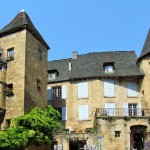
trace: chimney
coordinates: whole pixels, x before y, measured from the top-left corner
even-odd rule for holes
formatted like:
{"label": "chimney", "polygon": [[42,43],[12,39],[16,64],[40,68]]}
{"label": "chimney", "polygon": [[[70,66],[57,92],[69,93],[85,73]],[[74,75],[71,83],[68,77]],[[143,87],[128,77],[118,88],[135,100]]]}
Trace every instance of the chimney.
{"label": "chimney", "polygon": [[78,55],[78,53],[79,52],[75,51],[73,52],[72,53],[72,59],[77,59]]}

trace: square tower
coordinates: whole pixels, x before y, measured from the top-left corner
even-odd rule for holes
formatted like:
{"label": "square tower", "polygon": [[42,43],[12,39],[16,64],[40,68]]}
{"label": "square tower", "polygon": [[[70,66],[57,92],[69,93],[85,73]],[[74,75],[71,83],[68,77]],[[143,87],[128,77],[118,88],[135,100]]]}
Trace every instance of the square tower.
{"label": "square tower", "polygon": [[25,11],[20,11],[17,15],[10,23],[0,30],[0,89],[0,107],[6,109],[6,113],[5,118],[3,124],[5,125],[6,122],[10,122],[10,120],[18,116],[23,115],[27,113],[36,106],[42,109],[47,105],[47,51],[49,47],[41,35],[34,26],[31,20]]}

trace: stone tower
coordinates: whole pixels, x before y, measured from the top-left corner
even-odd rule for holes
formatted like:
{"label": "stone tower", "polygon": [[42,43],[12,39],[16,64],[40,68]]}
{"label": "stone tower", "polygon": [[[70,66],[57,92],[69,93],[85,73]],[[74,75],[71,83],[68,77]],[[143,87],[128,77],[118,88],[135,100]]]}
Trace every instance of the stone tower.
{"label": "stone tower", "polygon": [[25,11],[21,11],[10,23],[0,30],[0,108],[6,108],[6,113],[3,125],[9,124],[12,118],[28,113],[30,110],[36,106],[43,109],[47,104],[47,51],[49,47],[45,41],[35,27],[29,17]]}
{"label": "stone tower", "polygon": [[150,29],[149,31],[146,38],[142,51],[137,61],[137,62],[139,66],[141,71],[144,73],[144,77],[142,81],[141,82],[141,101],[144,103],[142,104],[144,108],[150,108]]}

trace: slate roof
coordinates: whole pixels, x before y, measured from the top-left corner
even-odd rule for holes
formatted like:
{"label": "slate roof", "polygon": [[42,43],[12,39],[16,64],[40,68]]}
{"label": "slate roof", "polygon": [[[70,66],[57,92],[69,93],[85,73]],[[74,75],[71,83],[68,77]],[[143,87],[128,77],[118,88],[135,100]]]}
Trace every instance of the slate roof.
{"label": "slate roof", "polygon": [[138,59],[139,60],[146,55],[150,53],[150,29],[149,29],[145,42],[141,53]]}
{"label": "slate roof", "polygon": [[[53,80],[49,80],[48,82],[64,81],[78,79],[92,78],[99,77],[103,77],[101,78],[108,77],[120,77],[143,76],[143,75],[140,71],[136,63],[137,59],[136,55],[134,51],[120,51],[112,52],[114,51],[110,52],[102,52],[90,53],[82,55],[78,55],[78,58],[76,59],[72,59],[70,58],[65,60],[61,60],[49,61],[48,64],[48,70],[51,70],[56,69],[59,73],[58,77],[57,78]],[[104,69],[103,64],[109,62],[114,62],[114,64],[115,72],[110,74],[106,73],[105,73]],[[73,62],[72,63],[72,68],[70,72],[69,70],[69,61]]]}
{"label": "slate roof", "polygon": [[29,30],[33,35],[45,45],[48,50],[49,48],[49,47],[41,35],[38,31],[33,24],[31,20],[25,11],[20,11],[22,12],[19,12],[13,20],[7,25],[0,30],[0,37],[2,37],[2,36],[16,32],[19,30],[21,30],[25,28]]}

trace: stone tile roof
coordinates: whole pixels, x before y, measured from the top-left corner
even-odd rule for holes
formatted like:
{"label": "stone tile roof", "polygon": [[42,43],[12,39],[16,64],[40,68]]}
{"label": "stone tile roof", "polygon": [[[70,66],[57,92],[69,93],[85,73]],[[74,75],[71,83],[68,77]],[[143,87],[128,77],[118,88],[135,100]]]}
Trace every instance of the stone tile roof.
{"label": "stone tile roof", "polygon": [[[143,75],[140,71],[136,63],[137,59],[136,55],[134,51],[117,51],[115,52],[102,52],[90,53],[82,55],[78,55],[78,58],[76,59],[72,59],[70,58],[65,60],[61,60],[49,61],[48,64],[48,70],[52,70],[56,69],[59,73],[58,77],[56,79],[48,81],[51,82],[70,80],[88,78],[103,77],[101,78],[107,77],[111,78],[112,77],[120,77],[143,76]],[[104,63],[108,63],[113,61],[115,70],[114,73],[105,73],[104,68]],[[72,63],[72,68],[70,72],[69,70],[69,61],[73,62]]]}
{"label": "stone tile roof", "polygon": [[7,25],[0,30],[0,37],[2,37],[2,36],[16,32],[25,28],[27,29],[39,40],[47,47],[48,50],[49,48],[49,47],[41,35],[38,31],[33,24],[31,20],[25,11],[20,11],[22,12],[19,12],[13,20]]}
{"label": "stone tile roof", "polygon": [[149,29],[145,42],[141,53],[138,59],[139,60],[146,55],[150,53],[150,29]]}

